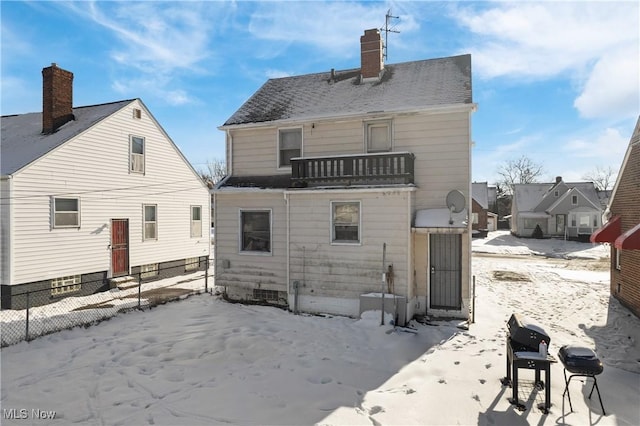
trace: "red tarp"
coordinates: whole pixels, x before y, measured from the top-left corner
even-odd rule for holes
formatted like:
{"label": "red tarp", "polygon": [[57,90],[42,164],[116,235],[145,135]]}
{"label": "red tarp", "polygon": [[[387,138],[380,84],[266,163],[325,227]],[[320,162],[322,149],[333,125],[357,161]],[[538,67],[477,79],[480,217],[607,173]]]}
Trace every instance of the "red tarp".
{"label": "red tarp", "polygon": [[609,221],[596,231],[590,236],[590,241],[593,243],[614,243],[621,233],[620,216],[613,216]]}

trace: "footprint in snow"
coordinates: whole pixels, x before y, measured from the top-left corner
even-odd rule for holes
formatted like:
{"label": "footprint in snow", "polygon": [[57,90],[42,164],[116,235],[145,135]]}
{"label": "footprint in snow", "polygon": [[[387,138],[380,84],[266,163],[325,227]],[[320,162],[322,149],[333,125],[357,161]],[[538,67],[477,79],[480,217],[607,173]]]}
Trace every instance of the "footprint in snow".
{"label": "footprint in snow", "polygon": [[444,378],[440,378],[442,379],[439,379],[438,383],[442,384],[446,384],[447,383],[445,379]]}
{"label": "footprint in snow", "polygon": [[492,364],[490,363],[486,364],[485,363],[485,368],[488,369],[492,367]]}

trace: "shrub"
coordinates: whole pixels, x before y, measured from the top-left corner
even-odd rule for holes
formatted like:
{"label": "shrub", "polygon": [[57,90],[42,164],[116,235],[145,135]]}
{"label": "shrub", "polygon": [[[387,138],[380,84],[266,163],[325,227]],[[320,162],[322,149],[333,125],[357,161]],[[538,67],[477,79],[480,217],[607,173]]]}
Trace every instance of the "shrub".
{"label": "shrub", "polygon": [[532,237],[538,239],[542,239],[543,237],[543,232],[539,224],[537,224],[532,234]]}

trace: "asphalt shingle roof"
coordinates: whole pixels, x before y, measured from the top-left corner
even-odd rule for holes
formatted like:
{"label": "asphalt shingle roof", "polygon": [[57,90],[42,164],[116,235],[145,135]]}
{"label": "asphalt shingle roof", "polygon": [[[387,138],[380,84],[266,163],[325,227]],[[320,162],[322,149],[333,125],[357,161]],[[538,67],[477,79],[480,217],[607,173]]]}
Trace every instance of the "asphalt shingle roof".
{"label": "asphalt shingle roof", "polygon": [[471,56],[466,55],[386,65],[381,81],[360,82],[360,69],[354,69],[341,71],[327,72],[274,79],[270,79],[227,120],[222,127],[245,124],[267,122],[291,119],[316,119],[326,117],[356,115],[376,112],[409,111],[447,105],[472,103]]}
{"label": "asphalt shingle roof", "polygon": [[134,100],[124,100],[111,103],[73,108],[75,119],[65,124],[52,134],[42,134],[42,113],[30,113],[6,116],[1,116],[0,169],[0,175],[4,176],[12,174],[56,148],[72,138],[78,135]]}

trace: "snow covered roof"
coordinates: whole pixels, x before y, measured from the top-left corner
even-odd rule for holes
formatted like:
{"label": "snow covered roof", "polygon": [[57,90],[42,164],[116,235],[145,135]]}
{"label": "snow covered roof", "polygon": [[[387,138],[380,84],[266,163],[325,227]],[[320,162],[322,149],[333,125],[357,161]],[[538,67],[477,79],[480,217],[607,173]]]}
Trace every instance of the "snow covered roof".
{"label": "snow covered roof", "polygon": [[0,175],[4,176],[13,174],[21,169],[94,125],[135,100],[131,99],[105,104],[73,108],[73,112],[75,119],[65,124],[52,134],[42,134],[42,113],[30,113],[6,116],[1,116],[1,144]]}
{"label": "snow covered roof", "polygon": [[488,186],[486,182],[481,182],[477,183],[475,181],[472,185],[472,197],[484,210],[488,209]]}
{"label": "snow covered roof", "polygon": [[[529,184],[514,184],[514,199],[520,212],[527,211],[533,211],[558,183],[531,183]],[[593,182],[563,182],[567,187],[569,192],[573,189],[577,190],[597,208],[601,205],[599,197]]]}
{"label": "snow covered roof", "polygon": [[[467,228],[467,210],[465,209],[458,213],[450,213],[449,209],[445,208],[438,208],[434,209],[425,209],[417,211],[414,226],[416,228]],[[452,218],[452,223],[449,222]]]}
{"label": "snow covered roof", "polygon": [[269,80],[226,121],[222,127],[245,124],[278,121],[290,119],[308,119],[355,115],[377,112],[411,111],[441,106],[447,106],[472,103],[471,70],[471,55],[458,56],[386,65],[380,81],[360,82],[360,69],[327,72],[274,79]]}

